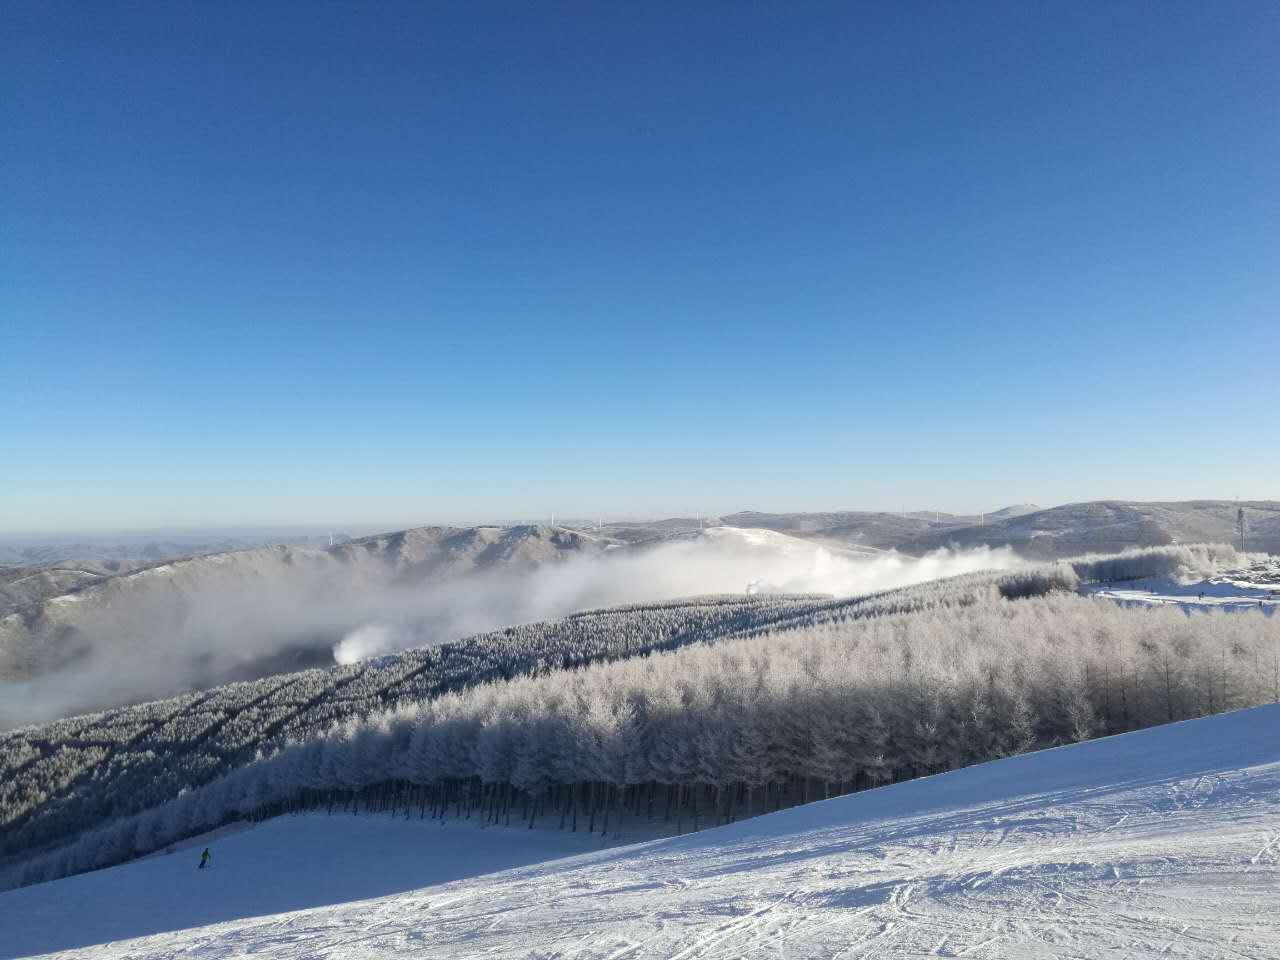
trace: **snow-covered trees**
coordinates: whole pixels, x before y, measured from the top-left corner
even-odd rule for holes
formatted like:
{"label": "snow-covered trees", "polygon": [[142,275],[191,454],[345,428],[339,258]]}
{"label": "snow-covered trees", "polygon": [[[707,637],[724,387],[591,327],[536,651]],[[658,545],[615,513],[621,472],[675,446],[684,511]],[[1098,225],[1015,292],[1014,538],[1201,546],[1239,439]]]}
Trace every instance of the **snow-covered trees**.
{"label": "snow-covered trees", "polygon": [[1228,568],[1240,568],[1246,560],[1230,545],[1197,543],[1144,548],[1132,548],[1112,555],[1091,555],[1072,559],[1068,564],[1081,581],[1119,581],[1149,578],[1205,577],[1214,575]]}
{"label": "snow-covered trees", "polygon": [[339,723],[328,732],[283,748],[155,809],[87,833],[75,846],[29,862],[20,879],[28,881],[111,862],[238,816],[271,814],[304,807],[388,810],[407,815],[534,819],[550,811],[568,828],[594,829],[617,816],[673,816],[673,824],[696,826],[843,791],[936,772],[1035,748],[1276,700],[1271,663],[1280,649],[1280,620],[1255,613],[1234,614],[1124,608],[1096,599],[1061,594],[1008,602],[989,583],[979,594],[959,593],[965,602],[858,620],[845,617],[653,654],[478,685],[425,702]]}
{"label": "snow-covered trees", "polygon": [[830,606],[831,598],[803,596],[710,597],[584,612],[560,620],[523,625],[375,661],[278,676],[0,734],[0,866],[25,853],[65,841],[103,821],[145,810],[251,762],[260,751],[272,752],[290,740],[300,740],[342,722],[403,705],[420,703],[474,685],[697,643]]}

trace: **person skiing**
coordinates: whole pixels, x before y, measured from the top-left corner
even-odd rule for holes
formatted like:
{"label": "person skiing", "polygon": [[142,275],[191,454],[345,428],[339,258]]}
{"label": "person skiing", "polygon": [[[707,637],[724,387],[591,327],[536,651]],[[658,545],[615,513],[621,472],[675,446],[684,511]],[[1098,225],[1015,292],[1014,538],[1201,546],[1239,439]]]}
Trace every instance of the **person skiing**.
{"label": "person skiing", "polygon": [[205,848],[201,856],[198,869],[203,869],[207,866],[211,859],[211,854],[209,849]]}

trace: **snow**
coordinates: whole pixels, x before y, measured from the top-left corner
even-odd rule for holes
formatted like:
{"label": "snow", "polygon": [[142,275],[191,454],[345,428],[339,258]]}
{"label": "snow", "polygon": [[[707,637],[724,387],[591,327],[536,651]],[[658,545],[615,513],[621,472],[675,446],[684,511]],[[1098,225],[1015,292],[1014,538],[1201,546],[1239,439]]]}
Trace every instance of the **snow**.
{"label": "snow", "polygon": [[740,528],[725,526],[708,528],[701,532],[702,538],[714,541],[737,541],[751,546],[776,548],[788,552],[814,552],[815,548],[806,541],[770,530],[761,528]]}
{"label": "snow", "polygon": [[[579,833],[492,828],[485,831],[465,822],[443,824],[387,817],[312,815],[277,819],[245,829],[228,828],[175,845],[171,854],[159,854],[119,867],[0,894],[0,957],[6,958],[79,948],[108,941],[378,897],[601,848],[601,838]],[[212,867],[201,872],[196,869],[203,847],[211,849]],[[68,923],[67,904],[78,904],[74,923]],[[95,956],[116,956],[108,947]]]}
{"label": "snow", "polygon": [[50,599],[50,602],[56,604],[66,604],[79,602],[85,600],[89,594],[82,592],[80,593],[75,593],[59,595]]}
{"label": "snow", "polygon": [[[146,568],[126,575],[130,578],[140,580],[148,578],[153,578],[159,575],[167,575],[175,568],[173,563],[165,563]],[[201,559],[211,562],[220,563],[227,559],[227,555],[215,554]]]}
{"label": "snow", "polygon": [[[1280,704],[1022,756],[794,809],[701,833],[600,850],[599,836],[345,817],[289,817],[217,841],[213,870],[197,872],[194,850],[0,895],[0,957],[59,948],[99,960],[258,955],[279,960],[478,957],[603,960],[769,957],[805,958],[1006,957],[1280,957]],[[124,935],[142,937],[122,944],[89,945]]]}
{"label": "snow", "polygon": [[1219,579],[1182,583],[1170,580],[1151,578],[1117,583],[1087,585],[1082,592],[1113,600],[1127,606],[1174,606],[1188,610],[1205,610],[1216,609],[1231,612],[1256,610],[1271,616],[1280,606],[1280,585],[1227,577]]}
{"label": "snow", "polygon": [[698,532],[695,538],[730,548],[744,547],[753,549],[777,552],[785,556],[797,556],[808,557],[832,555],[854,557],[860,559],[880,557],[890,552],[856,545],[841,543],[837,545],[821,543],[764,528],[741,528],[722,525],[703,529]]}

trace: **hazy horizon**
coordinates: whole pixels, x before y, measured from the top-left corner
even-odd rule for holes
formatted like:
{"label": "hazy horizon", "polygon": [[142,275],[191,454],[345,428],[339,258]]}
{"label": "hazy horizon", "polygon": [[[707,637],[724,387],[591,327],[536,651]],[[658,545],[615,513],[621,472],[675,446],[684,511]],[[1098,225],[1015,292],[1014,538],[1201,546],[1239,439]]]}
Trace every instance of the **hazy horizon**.
{"label": "hazy horizon", "polygon": [[1177,503],[1207,501],[1251,503],[1280,500],[1279,493],[1273,497],[1260,496],[1114,497],[1078,498],[1057,502],[1022,500],[976,509],[960,509],[932,505],[876,508],[858,505],[816,506],[804,509],[777,509],[768,504],[744,506],[722,511],[619,512],[526,514],[515,516],[433,516],[382,520],[276,523],[179,524],[146,526],[99,526],[0,528],[0,542],[39,539],[57,540],[161,537],[238,536],[248,537],[272,535],[322,537],[329,534],[361,537],[420,527],[443,526],[457,527],[541,525],[588,527],[596,523],[645,523],[673,519],[720,518],[746,512],[773,514],[828,514],[847,513],[922,514],[939,513],[943,516],[979,517],[1012,507],[1033,506],[1040,511],[1077,503],[1102,502]]}

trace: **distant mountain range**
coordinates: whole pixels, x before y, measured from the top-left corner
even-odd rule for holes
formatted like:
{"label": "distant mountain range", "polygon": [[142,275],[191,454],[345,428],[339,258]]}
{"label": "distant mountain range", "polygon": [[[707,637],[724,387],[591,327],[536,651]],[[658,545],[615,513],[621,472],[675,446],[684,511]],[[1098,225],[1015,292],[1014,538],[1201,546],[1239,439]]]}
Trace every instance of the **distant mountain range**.
{"label": "distant mountain range", "polygon": [[292,544],[211,550],[206,542],[179,559],[168,555],[181,544],[153,541],[111,544],[86,542],[87,555],[67,554],[79,548],[72,540],[49,544],[26,543],[21,551],[36,562],[0,568],[0,677],[28,673],[33,638],[41,637],[42,655],[59,661],[75,656],[74,633],[106,608],[128,597],[195,593],[208,584],[234,589],[236,584],[304,573],[312,582],[356,581],[369,585],[410,586],[496,567],[528,568],[570,556],[664,542],[713,526],[769,530],[859,555],[891,550],[917,555],[948,547],[1007,546],[1030,558],[1042,559],[1180,542],[1237,542],[1236,510],[1246,511],[1246,549],[1280,553],[1280,501],[1201,500],[1180,502],[1096,501],[1041,509],[1032,505],[1014,505],[981,516],[922,511],[900,513],[861,511],[794,513],[740,512],[716,518],[669,518],[657,521],[602,524],[591,529],[542,526],[423,527],[347,540],[331,547]]}
{"label": "distant mountain range", "polygon": [[729,515],[721,519],[726,524],[743,527],[761,527],[798,536],[879,549],[901,549],[903,544],[931,533],[968,527],[1031,513],[1041,509],[1030,505],[1008,507],[987,515],[966,516],[934,511],[904,512],[900,513],[855,511],[819,513],[774,514],[745,511]]}
{"label": "distant mountain range", "polygon": [[123,572],[159,562],[205,554],[242,550],[271,545],[312,546],[328,545],[331,540],[341,543],[351,539],[350,535],[288,529],[230,530],[221,531],[105,534],[78,536],[57,536],[17,535],[0,537],[0,568],[44,566],[63,564],[98,564],[112,572]]}
{"label": "distant mountain range", "polygon": [[994,519],[980,526],[969,525],[955,529],[933,531],[902,541],[897,548],[906,552],[919,553],[945,546],[1010,546],[1019,553],[1030,558],[1058,558],[1092,552],[1114,552],[1131,547],[1196,542],[1230,543],[1238,547],[1237,510],[1244,509],[1246,551],[1280,553],[1280,501],[1247,501],[1201,500],[1178,502],[1099,501],[1067,505]]}
{"label": "distant mountain range", "polygon": [[928,512],[841,512],[774,514],[749,511],[727,515],[715,521],[737,527],[759,527],[819,541],[903,552],[916,555],[947,547],[1008,546],[1028,558],[1053,559],[1093,552],[1114,552],[1131,547],[1164,545],[1176,542],[1222,542],[1238,546],[1237,509],[1245,510],[1247,551],[1280,553],[1280,501],[1201,500],[1177,502],[1096,501],[1043,509],[1030,505],[1012,506],[983,515],[967,516]]}

